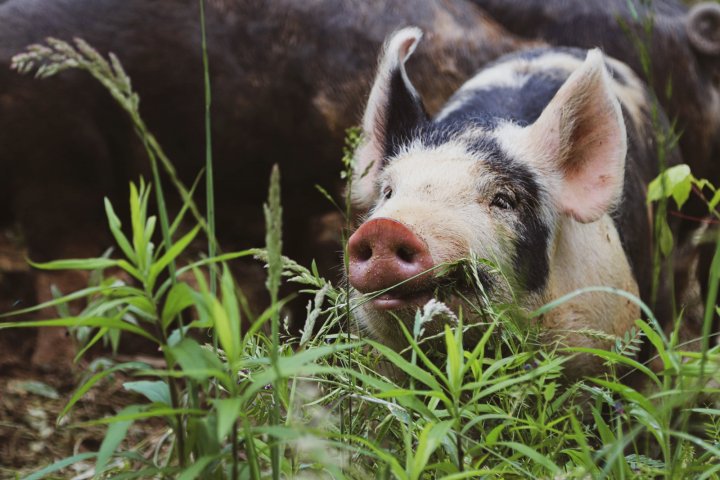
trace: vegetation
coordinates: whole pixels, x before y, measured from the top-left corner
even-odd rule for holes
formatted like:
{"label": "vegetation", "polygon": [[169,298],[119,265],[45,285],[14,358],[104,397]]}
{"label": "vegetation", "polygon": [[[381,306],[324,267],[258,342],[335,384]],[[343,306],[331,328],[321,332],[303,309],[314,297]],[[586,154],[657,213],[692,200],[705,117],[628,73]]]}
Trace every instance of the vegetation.
{"label": "vegetation", "polygon": [[[67,68],[83,68],[104,84],[134,122],[153,167],[153,182],[130,184],[130,225],[123,226],[110,201],[105,202],[108,224],[116,242],[115,251],[94,259],[61,260],[33,266],[43,269],[81,269],[93,272],[91,286],[13,315],[57,306],[60,319],[0,323],[0,328],[64,326],[80,331],[87,340],[78,357],[104,338],[136,334],[157,344],[167,364],[162,370],[141,362],[107,363],[76,389],[60,417],[66,415],[81,397],[115,372],[125,371],[137,378],[123,387],[142,395],[142,401],[118,411],[117,415],[74,426],[107,425],[107,433],[98,451],[81,453],[56,462],[26,477],[32,479],[58,476],[69,464],[94,458],[96,478],[367,478],[668,478],[720,479],[720,410],[716,401],[720,379],[720,349],[709,341],[720,275],[720,238],[711,239],[715,245],[701,351],[686,351],[677,331],[664,333],[642,301],[623,292],[613,292],[641,305],[646,316],[608,351],[542,345],[528,321],[567,300],[563,298],[523,317],[510,305],[495,305],[483,298],[476,306],[486,319],[482,324],[464,325],[462,312],[452,313],[440,302],[431,302],[417,313],[412,330],[403,329],[410,346],[403,355],[357,335],[350,326],[354,304],[347,287],[333,285],[316,272],[281,255],[280,175],[274,168],[265,209],[267,233],[265,249],[217,254],[212,215],[203,216],[152,134],[148,132],[138,112],[138,98],[117,59],[106,60],[79,39],[74,46],[54,39],[46,46],[35,46],[14,61],[17,69],[47,77]],[[681,166],[666,170],[650,187],[650,200],[685,201],[693,188],[707,193],[709,211],[718,217],[719,190]],[[232,261],[253,256],[266,263],[271,304],[261,315],[253,316],[231,274]],[[282,281],[294,283],[311,296],[301,337],[281,337],[284,300],[277,295]],[[139,454],[135,446],[124,442],[130,424],[152,418],[164,419],[168,428],[151,459]],[[608,375],[570,382],[563,375],[577,354],[594,354],[607,362]],[[159,168],[163,168],[184,200],[184,208],[172,219],[166,208]],[[636,360],[639,342],[650,342],[657,351],[654,370]],[[189,261],[187,249],[202,234],[212,250],[204,258]],[[440,334],[429,340],[423,331],[426,323],[442,315],[446,323]],[[344,161],[348,180],[357,133],[350,136]],[[85,309],[75,317],[64,313],[68,302],[85,299]],[[441,343],[445,355],[430,355],[428,342]],[[468,346],[462,339],[471,328],[481,340]],[[156,225],[159,218],[161,242],[157,243]]]}

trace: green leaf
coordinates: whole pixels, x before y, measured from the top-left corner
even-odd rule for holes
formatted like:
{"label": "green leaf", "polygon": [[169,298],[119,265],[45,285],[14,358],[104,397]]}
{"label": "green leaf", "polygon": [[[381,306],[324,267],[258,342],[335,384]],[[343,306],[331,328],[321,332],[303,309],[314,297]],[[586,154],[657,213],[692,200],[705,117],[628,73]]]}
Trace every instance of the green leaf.
{"label": "green leaf", "polygon": [[464,356],[462,342],[457,339],[455,334],[449,325],[445,325],[445,337],[447,356],[446,370],[447,372],[448,386],[453,396],[459,393],[462,386],[464,366],[463,364]]}
{"label": "green leaf", "polygon": [[633,359],[608,350],[597,349],[582,347],[570,347],[562,350],[571,353],[585,353],[597,356],[611,362],[626,365],[643,373],[655,383],[659,387],[663,386],[655,373],[641,363]]}
{"label": "green leaf", "polygon": [[98,453],[92,452],[86,452],[64,458],[42,469],[41,469],[26,477],[22,480],[39,480],[45,477],[49,474],[65,468],[76,463],[92,459],[96,457]]}
{"label": "green leaf", "polygon": [[201,457],[194,461],[193,465],[189,467],[182,471],[182,474],[178,478],[178,480],[193,480],[197,478],[204,478],[200,477],[207,465],[219,458],[219,455],[207,455]]}
{"label": "green leaf", "polygon": [[170,323],[180,312],[193,305],[194,302],[192,296],[193,290],[187,283],[179,282],[172,287],[168,293],[162,313],[162,322],[163,328],[167,328]]}
{"label": "green leaf", "polygon": [[163,381],[151,381],[141,380],[143,381],[127,382],[123,383],[123,388],[126,390],[142,394],[152,402],[157,403],[163,403],[167,405],[171,405],[171,399],[169,387],[167,383]]}
{"label": "green leaf", "polygon": [[421,382],[436,391],[442,391],[443,389],[439,382],[435,378],[435,377],[423,369],[404,359],[400,354],[386,346],[370,340],[368,342],[391,362],[395,366],[415,379]]}
{"label": "green leaf", "polygon": [[123,233],[121,229],[122,224],[113,209],[111,203],[106,196],[104,200],[106,215],[108,219],[110,229],[118,245],[129,260],[135,263],[136,259],[136,256],[127,238]]}
{"label": "green leaf", "polygon": [[445,437],[452,427],[453,421],[450,420],[434,424],[430,422],[424,427],[419,437],[417,449],[410,465],[409,474],[409,478],[415,480],[420,478],[425,468],[430,457],[440,444],[443,437]]}
{"label": "green leaf", "polygon": [[100,328],[96,333],[91,340],[86,343],[83,347],[76,355],[73,360],[75,363],[94,345],[108,333],[108,328]]}
{"label": "green leaf", "polygon": [[41,263],[36,263],[30,260],[27,261],[32,267],[44,270],[89,270],[104,269],[118,266],[118,261],[116,260],[105,258],[90,258],[86,259],[67,259]]}
{"label": "green leaf", "polygon": [[505,422],[500,424],[495,427],[485,436],[484,441],[487,447],[493,447],[497,442],[497,440],[502,432],[509,423]]}
{"label": "green leaf", "polygon": [[59,306],[70,302],[97,294],[108,294],[113,291],[113,287],[108,287],[100,286],[98,287],[89,287],[58,298],[30,307],[6,313],[0,315],[0,318],[12,316],[39,311],[47,308]]}
{"label": "green leaf", "polygon": [[150,272],[148,278],[148,284],[152,287],[157,279],[158,275],[174,260],[183,252],[192,241],[200,230],[200,226],[197,226],[180,239],[176,241],[170,249],[150,267]]}
{"label": "green leaf", "polygon": [[87,318],[81,317],[70,317],[70,318],[17,322],[0,322],[0,330],[10,328],[60,327],[79,327],[84,326],[123,330],[146,338],[156,343],[158,343],[154,337],[141,328],[129,323],[116,318],[92,317]]}
{"label": "green leaf", "polygon": [[550,402],[554,397],[556,392],[557,387],[557,383],[555,382],[549,382],[545,387],[543,391],[543,395],[546,402]]}
{"label": "green leaf", "polygon": [[672,196],[677,204],[678,208],[682,208],[683,204],[687,201],[692,187],[692,182],[693,178],[689,166],[681,164],[669,168],[656,177],[649,185],[647,194],[648,202],[655,201]]}
{"label": "green leaf", "polygon": [[139,362],[131,362],[127,363],[119,364],[100,372],[92,376],[84,383],[76,389],[71,398],[63,409],[58,415],[58,421],[60,421],[86,392],[101,380],[117,371],[132,370],[139,370],[147,368],[147,364]]}
{"label": "green leaf", "polygon": [[212,372],[219,372],[222,376],[224,368],[220,361],[212,352],[202,348],[196,341],[189,338],[185,338],[173,347],[167,347],[169,351],[181,366],[182,370],[190,376],[199,380],[203,380],[216,375]]}
{"label": "green leaf", "polygon": [[674,242],[672,232],[666,218],[663,217],[659,219],[659,239],[660,249],[664,257],[668,257],[672,251]]}
{"label": "green leaf", "polygon": [[180,415],[185,415],[202,416],[207,415],[205,411],[200,409],[186,408],[177,408],[163,407],[145,408],[142,406],[134,405],[140,409],[136,412],[123,412],[113,416],[79,423],[74,426],[78,428],[84,428],[97,425],[110,424],[132,420],[133,421],[141,419],[159,417],[171,418]]}
{"label": "green leaf", "polygon": [[615,382],[608,381],[597,378],[591,378],[589,380],[612,391],[619,393],[625,401],[635,403],[639,407],[649,413],[651,417],[658,418],[656,407],[646,396],[628,386]]}
{"label": "green leaf", "polygon": [[218,339],[226,354],[231,365],[235,364],[239,357],[240,351],[237,346],[238,339],[234,338],[233,331],[229,318],[221,303],[214,297],[210,297],[209,302],[210,314],[213,321],[214,329]]}
{"label": "green leaf", "polygon": [[[107,432],[99,449],[95,469],[95,474],[97,478],[104,470],[109,459],[110,459],[126,436],[129,428],[134,421],[131,420],[112,423],[108,428]],[[140,407],[136,405],[131,405],[121,410],[118,415],[123,415],[132,414],[138,412]]]}
{"label": "green leaf", "polygon": [[547,469],[551,477],[552,476],[556,475],[560,472],[560,468],[549,458],[541,454],[529,446],[515,442],[498,442],[496,446],[505,446],[528,458]]}
{"label": "green leaf", "polygon": [[221,443],[231,430],[233,427],[239,415],[242,404],[241,399],[237,398],[230,398],[213,401],[213,403],[217,412],[217,441]]}
{"label": "green leaf", "polygon": [[236,294],[234,281],[229,268],[224,265],[221,281],[222,307],[227,314],[229,322],[229,326],[231,330],[233,343],[233,348],[238,352],[240,348],[240,338],[241,332],[240,330],[241,320],[239,304]]}

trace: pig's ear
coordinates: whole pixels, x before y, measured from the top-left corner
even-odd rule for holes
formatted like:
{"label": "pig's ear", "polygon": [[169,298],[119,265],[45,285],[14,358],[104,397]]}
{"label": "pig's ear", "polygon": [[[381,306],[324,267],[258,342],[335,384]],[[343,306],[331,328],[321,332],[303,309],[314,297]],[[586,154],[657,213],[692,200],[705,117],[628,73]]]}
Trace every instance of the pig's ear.
{"label": "pig's ear", "polygon": [[561,179],[559,191],[552,192],[562,212],[586,224],[600,218],[622,195],[627,142],[625,126],[619,102],[612,90],[610,77],[605,67],[602,53],[596,49],[589,52],[583,64],[570,75],[533,125],[527,128],[528,151],[540,168],[554,177]]}
{"label": "pig's ear", "polygon": [[368,209],[375,199],[375,183],[377,175],[384,166],[385,159],[394,154],[400,142],[408,137],[413,129],[428,118],[419,94],[409,80],[405,67],[405,63],[415,49],[422,35],[422,31],[415,27],[407,27],[396,32],[387,40],[380,58],[379,66],[364,115],[362,127],[364,139],[355,156],[355,179],[353,185],[353,205],[360,209]]}

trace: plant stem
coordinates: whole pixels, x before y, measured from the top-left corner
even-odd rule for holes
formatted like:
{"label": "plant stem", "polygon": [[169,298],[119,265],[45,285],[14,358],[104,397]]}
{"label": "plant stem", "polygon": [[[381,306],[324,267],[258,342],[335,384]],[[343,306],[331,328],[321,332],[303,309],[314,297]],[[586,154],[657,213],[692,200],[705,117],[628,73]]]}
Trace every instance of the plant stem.
{"label": "plant stem", "polygon": [[[210,238],[208,249],[208,254],[210,258],[214,258],[216,254],[215,229],[214,179],[213,168],[211,127],[211,118],[210,114],[211,104],[211,90],[207,49],[204,0],[199,0],[201,27],[204,88],[205,110],[205,130],[206,152],[206,202],[208,229],[207,233]],[[210,268],[210,292],[215,295],[217,287],[217,281],[213,265]]]}

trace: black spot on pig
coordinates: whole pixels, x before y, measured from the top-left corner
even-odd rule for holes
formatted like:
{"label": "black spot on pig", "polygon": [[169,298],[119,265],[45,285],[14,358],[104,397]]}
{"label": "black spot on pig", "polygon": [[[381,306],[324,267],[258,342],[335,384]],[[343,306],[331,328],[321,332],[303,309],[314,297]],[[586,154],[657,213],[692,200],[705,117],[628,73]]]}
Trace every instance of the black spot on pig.
{"label": "black spot on pig", "polygon": [[417,129],[427,118],[427,114],[421,101],[413,91],[409,90],[403,78],[402,71],[398,69],[394,73],[390,83],[388,117],[386,121],[386,129],[384,133],[386,141],[385,150],[385,159],[394,156],[402,145],[411,137],[413,130]]}
{"label": "black spot on pig", "polygon": [[517,226],[517,236],[515,240],[514,271],[521,283],[528,292],[536,292],[541,290],[547,283],[549,271],[549,257],[550,227],[547,223],[548,219],[544,219],[540,210],[543,203],[547,201],[547,194],[543,191],[533,173],[518,160],[510,158],[495,142],[493,150],[485,153],[486,163],[497,177],[498,182],[509,187],[516,196],[516,209],[519,219]]}

